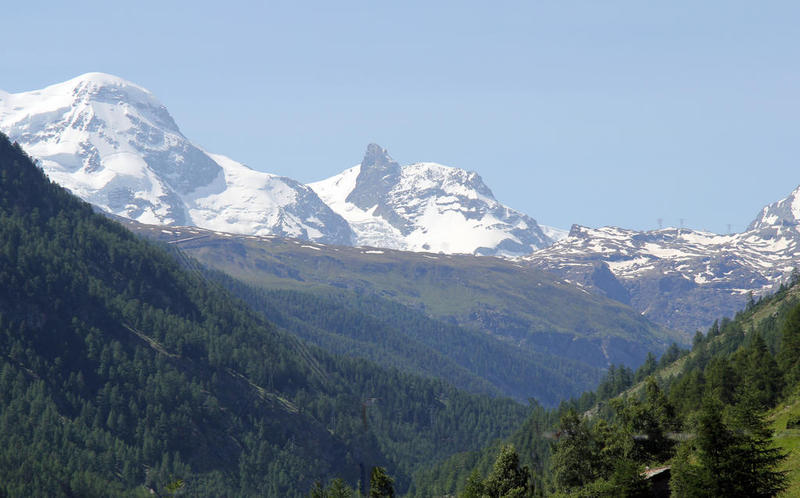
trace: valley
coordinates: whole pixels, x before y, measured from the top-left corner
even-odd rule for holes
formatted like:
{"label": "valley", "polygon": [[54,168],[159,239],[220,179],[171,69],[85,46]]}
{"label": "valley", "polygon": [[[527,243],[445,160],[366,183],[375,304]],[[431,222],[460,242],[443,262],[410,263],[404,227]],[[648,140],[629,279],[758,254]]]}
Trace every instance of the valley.
{"label": "valley", "polygon": [[[265,172],[269,157],[257,169],[207,150],[186,138],[165,106],[149,90],[110,74],[90,73],[40,90],[0,94],[0,449],[0,495],[187,495],[304,496],[334,484],[365,492],[382,474],[399,494],[414,496],[505,496],[609,496],[622,487],[635,494],[650,486],[641,476],[645,466],[671,466],[675,489],[738,489],[735,483],[709,477],[705,436],[724,434],[731,454],[763,464],[769,496],[786,486],[797,489],[796,462],[798,291],[800,188],[762,209],[743,232],[722,235],[684,227],[648,231],[575,225],[566,233],[500,202],[478,173],[432,162],[397,163],[382,146],[370,142],[359,164],[310,184]],[[573,448],[578,432],[592,444]],[[788,457],[768,449],[773,437]],[[506,469],[515,482],[497,481]]]}

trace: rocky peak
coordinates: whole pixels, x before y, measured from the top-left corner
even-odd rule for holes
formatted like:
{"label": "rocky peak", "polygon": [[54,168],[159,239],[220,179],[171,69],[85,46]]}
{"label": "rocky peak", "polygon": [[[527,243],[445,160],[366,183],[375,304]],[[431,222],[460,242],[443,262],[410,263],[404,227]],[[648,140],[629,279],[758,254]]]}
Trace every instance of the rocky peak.
{"label": "rocky peak", "polygon": [[800,221],[800,187],[797,187],[788,197],[764,207],[754,221],[748,226],[748,230],[761,230],[770,228],[785,227],[792,227],[797,226]]}
{"label": "rocky peak", "polygon": [[381,203],[385,196],[399,180],[401,173],[401,166],[389,156],[387,150],[376,144],[370,143],[367,147],[353,191],[348,196],[346,200],[362,209],[367,210]]}

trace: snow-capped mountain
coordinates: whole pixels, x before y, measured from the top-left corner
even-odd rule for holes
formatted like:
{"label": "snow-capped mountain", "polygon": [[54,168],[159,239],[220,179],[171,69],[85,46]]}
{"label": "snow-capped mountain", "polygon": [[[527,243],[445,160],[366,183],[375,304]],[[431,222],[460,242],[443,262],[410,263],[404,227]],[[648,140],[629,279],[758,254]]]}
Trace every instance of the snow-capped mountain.
{"label": "snow-capped mountain", "polygon": [[402,250],[506,256],[522,256],[549,245],[553,242],[542,230],[534,219],[499,203],[477,173],[429,162],[401,166],[390,157],[386,150],[375,144],[369,144],[362,163],[335,176],[310,185],[329,206],[348,221],[356,234],[358,245],[371,246]]}
{"label": "snow-capped mountain", "polygon": [[748,230],[760,230],[764,229],[771,230],[781,227],[797,227],[800,220],[800,187],[798,187],[786,198],[764,207],[754,221],[748,226]]}
{"label": "snow-capped mountain", "polygon": [[13,94],[0,92],[0,130],[22,146],[39,164],[52,179],[87,201],[113,214],[146,223],[169,225],[194,225],[214,230],[238,233],[288,236],[335,244],[350,244],[354,236],[347,222],[322,202],[312,189],[293,180],[253,170],[227,157],[208,153],[185,138],[165,107],[146,89],[117,77],[100,73],[90,73],[37,91]]}
{"label": "snow-capped mountain", "polygon": [[574,225],[568,237],[526,258],[533,265],[556,272],[566,279],[631,305],[658,323],[686,331],[703,330],[722,315],[732,315],[745,305],[751,292],[757,296],[785,280],[800,263],[800,232],[797,227],[800,216],[800,187],[787,198],[765,207],[745,232],[727,235],[675,228],[643,232],[612,227],[595,229]]}

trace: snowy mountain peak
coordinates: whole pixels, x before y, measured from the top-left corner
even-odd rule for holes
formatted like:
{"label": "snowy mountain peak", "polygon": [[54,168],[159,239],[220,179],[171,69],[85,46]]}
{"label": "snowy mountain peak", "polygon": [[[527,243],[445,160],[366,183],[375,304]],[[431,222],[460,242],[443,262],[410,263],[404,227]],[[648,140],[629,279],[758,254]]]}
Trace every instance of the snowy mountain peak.
{"label": "snowy mountain peak", "polygon": [[137,100],[147,101],[161,105],[150,91],[136,84],[117,76],[100,72],[89,72],[62,83],[53,85],[44,90],[63,88],[72,88],[76,92],[80,90],[97,95],[102,93],[104,89],[116,88]]}
{"label": "snowy mountain peak", "polygon": [[800,187],[797,187],[788,197],[764,207],[754,221],[749,225],[748,230],[753,230],[774,229],[780,227],[794,227],[800,225]]}
{"label": "snowy mountain peak", "polygon": [[213,230],[264,235],[275,234],[337,244],[351,244],[353,235],[346,222],[327,207],[311,189],[291,180],[255,171],[226,157],[209,154],[184,137],[169,112],[148,90],[115,76],[102,73],[89,73],[36,91],[0,95],[0,130],[21,144],[51,178],[85,200],[117,215],[150,224],[195,225]]}
{"label": "snowy mountain peak", "polygon": [[347,220],[356,232],[358,244],[405,250],[507,256],[519,256],[548,245],[552,242],[541,230],[534,219],[500,204],[476,173],[428,162],[401,166],[390,157],[385,149],[375,144],[370,144],[361,164],[331,178],[310,185],[328,205]]}

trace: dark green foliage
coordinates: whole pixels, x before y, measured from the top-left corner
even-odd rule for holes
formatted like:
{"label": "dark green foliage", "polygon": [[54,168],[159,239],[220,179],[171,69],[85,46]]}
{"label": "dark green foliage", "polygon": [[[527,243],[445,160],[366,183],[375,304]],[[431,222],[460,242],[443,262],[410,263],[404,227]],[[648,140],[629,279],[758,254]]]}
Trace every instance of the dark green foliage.
{"label": "dark green foliage", "polygon": [[479,471],[476,467],[467,480],[465,488],[459,496],[463,498],[496,498],[529,497],[534,495],[533,484],[531,480],[530,470],[526,467],[520,465],[519,457],[513,445],[504,445],[499,449],[499,453],[486,479],[482,479]]}
{"label": "dark green foliage", "polygon": [[635,375],[632,369],[624,366],[619,366],[611,365],[607,374],[596,390],[597,396],[601,399],[608,399],[618,393],[630,387],[633,383]]}
{"label": "dark green foliage", "polygon": [[737,351],[732,357],[732,366],[740,377],[741,392],[747,391],[747,393],[762,410],[773,406],[784,388],[784,376],[773,356],[768,349],[762,336],[756,333],[752,337],[749,345]]}
{"label": "dark green foliage", "polygon": [[483,498],[485,490],[480,472],[476,467],[468,478],[463,492],[460,494],[460,498]]}
{"label": "dark green foliage", "polygon": [[520,349],[481,332],[431,318],[420,311],[376,295],[339,290],[335,293],[265,289],[248,285],[215,271],[205,271],[209,278],[219,282],[273,322],[304,339],[332,352],[365,358],[409,372],[446,380],[458,387],[472,392],[509,395],[521,400],[527,399],[534,387],[539,402],[552,406],[562,399],[565,392],[575,392],[575,385],[584,388],[593,385],[598,370],[581,362]]}
{"label": "dark green foliage", "polygon": [[568,492],[583,486],[599,477],[600,469],[599,453],[601,449],[595,435],[584,419],[573,411],[569,411],[562,417],[557,433],[558,441],[551,460],[553,480],[558,490]]}
{"label": "dark green foliage", "polygon": [[501,450],[495,462],[491,472],[483,483],[483,493],[492,498],[509,497],[524,497],[531,496],[532,492],[530,480],[530,472],[528,468],[520,466],[518,454],[512,445],[505,445]]}
{"label": "dark green foliage", "polygon": [[676,343],[672,343],[669,347],[661,356],[658,363],[658,367],[663,367],[670,364],[682,356],[685,353],[681,349]]}
{"label": "dark green foliage", "polygon": [[327,498],[351,498],[354,492],[341,478],[337,478],[332,480],[328,487],[326,491],[327,494]]}
{"label": "dark green foliage", "polygon": [[758,497],[774,496],[787,487],[785,474],[776,470],[778,465],[785,457],[779,450],[771,447],[771,434],[766,423],[757,411],[758,401],[752,400],[743,403],[733,411],[732,419],[727,425],[723,419],[723,405],[712,398],[706,398],[694,424],[695,438],[685,443],[673,467],[671,487],[675,496],[698,497],[739,496]]}
{"label": "dark green foliage", "polygon": [[648,352],[644,362],[639,367],[636,371],[634,381],[639,383],[652,374],[656,370],[658,366],[658,362],[656,356],[652,352]]}
{"label": "dark green foliage", "polygon": [[632,447],[626,457],[645,464],[655,464],[666,461],[672,456],[674,448],[674,442],[667,437],[668,433],[678,431],[681,423],[676,419],[676,411],[651,376],[646,381],[646,400],[642,402],[636,399],[622,400],[616,400],[615,406],[617,418],[626,434],[633,442]]}
{"label": "dark green foliage", "polygon": [[[596,391],[561,404],[558,410],[535,412],[511,438],[520,450],[521,462],[532,462],[532,480],[543,483],[547,492],[559,496],[649,496],[649,482],[641,477],[645,465],[653,467],[672,466],[674,496],[774,496],[786,483],[784,474],[776,469],[784,457],[772,447],[772,435],[762,414],[780,400],[783,393],[794,393],[800,382],[793,376],[798,356],[800,349],[800,307],[795,298],[799,288],[783,286],[776,294],[760,298],[733,320],[725,319],[715,323],[705,336],[698,335],[691,353],[672,345],[657,363],[650,356],[635,374],[621,367],[612,367]],[[486,452],[497,451],[497,443],[487,450],[454,457],[435,469],[417,477],[420,488],[443,494],[452,489],[472,489],[470,497],[484,491],[478,478],[487,467]],[[467,470],[458,473],[460,484],[452,485],[453,467],[460,465]],[[631,385],[634,378],[641,382],[619,398],[606,401]],[[552,452],[540,444],[552,435]],[[790,418],[786,428],[800,427],[800,423]]]}
{"label": "dark green foliage", "polygon": [[352,498],[354,494],[353,489],[348,486],[341,477],[332,480],[328,486],[324,487],[320,481],[315,482],[309,494],[309,498]]}
{"label": "dark green foliage", "polygon": [[551,462],[553,482],[556,492],[578,496],[624,496],[631,497],[648,495],[648,486],[641,475],[642,462],[641,457],[643,451],[639,442],[630,431],[630,427],[614,424],[608,424],[602,420],[593,426],[589,425],[588,421],[573,412],[568,412],[562,419],[559,427],[558,438]]}
{"label": "dark green foliage", "polygon": [[[598,392],[586,392],[580,398],[563,402],[554,410],[548,410],[532,400],[530,413],[524,424],[507,440],[517,448],[521,464],[530,469],[533,488],[540,494],[544,493],[545,486],[544,479],[549,476],[552,444],[557,431],[555,427],[568,412],[583,413],[597,404],[603,405],[600,411],[613,417],[613,410],[604,404],[608,399],[628,388],[635,377],[642,376],[641,369],[652,368],[645,364],[635,373],[625,366],[611,367],[599,384]],[[474,452],[458,454],[435,466],[417,473],[414,478],[414,486],[412,494],[419,497],[436,496],[465,491],[471,472],[475,471],[480,482],[480,476],[490,472],[495,458],[502,446],[499,442],[479,452]],[[614,474],[614,465],[608,465],[603,469],[604,475]],[[672,349],[676,355],[686,354],[676,346]],[[610,461],[613,457],[611,452],[607,452],[606,461]],[[627,434],[628,441],[632,444],[631,436]],[[607,439],[604,433],[602,440]]]}
{"label": "dark green foliage", "polygon": [[796,306],[788,314],[781,330],[781,347],[777,358],[781,368],[786,374],[786,380],[789,385],[795,385],[800,383],[800,306]]}
{"label": "dark green foliage", "polygon": [[315,481],[340,476],[353,484],[360,477],[359,466],[384,465],[396,476],[398,488],[407,488],[410,474],[421,465],[460,451],[475,450],[511,430],[523,418],[524,408],[513,402],[462,393],[445,383],[379,368],[367,361],[337,357],[308,346],[280,330],[201,275],[185,271],[173,256],[103,217],[48,180],[19,149],[0,136],[0,496],[100,496],[148,493],[223,496],[302,496]]}
{"label": "dark green foliage", "polygon": [[370,476],[370,481],[369,498],[392,498],[395,496],[394,481],[387,473],[385,468],[381,467],[373,467]]}

